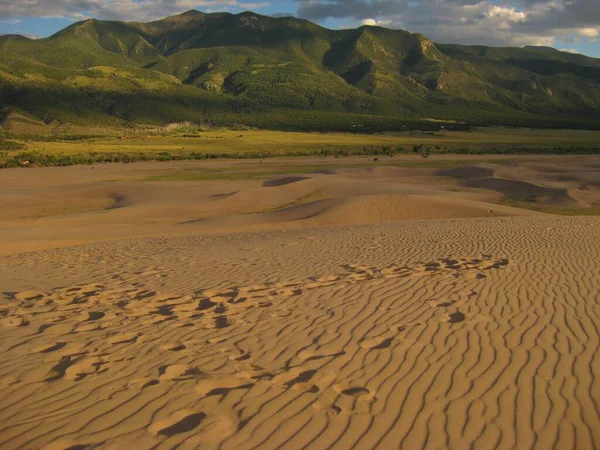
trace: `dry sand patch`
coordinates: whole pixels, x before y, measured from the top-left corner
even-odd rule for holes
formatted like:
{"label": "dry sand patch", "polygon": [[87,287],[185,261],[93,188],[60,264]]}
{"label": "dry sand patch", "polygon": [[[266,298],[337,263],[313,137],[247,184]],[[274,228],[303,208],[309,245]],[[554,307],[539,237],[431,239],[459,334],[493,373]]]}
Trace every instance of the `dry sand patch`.
{"label": "dry sand patch", "polygon": [[[3,448],[40,448],[53,442],[104,448],[171,448],[179,445],[185,448],[347,448],[357,444],[364,448],[542,448],[556,444],[563,448],[594,448],[600,437],[598,336],[596,302],[600,298],[599,255],[600,221],[596,218],[538,217],[424,221],[200,237],[148,238],[39,252],[0,259],[0,273],[6,287],[2,297],[0,439]],[[36,272],[50,275],[39,281]],[[26,291],[34,283],[40,290]]]}
{"label": "dry sand patch", "polygon": [[[525,192],[535,187],[590,206],[599,199],[593,157],[583,163],[521,162],[513,166],[480,162],[437,174],[434,168],[371,167],[331,168],[330,172],[274,177],[271,184],[259,179],[188,182],[143,181],[171,166],[152,165],[21,172],[33,178],[21,181],[10,171],[0,171],[2,253],[0,265],[0,445],[2,449],[142,448],[266,448],[370,448],[593,449],[600,443],[600,309],[600,217],[562,217],[494,204],[502,194],[494,190],[460,187],[460,182],[487,180]],[[34,211],[45,201],[58,206],[63,197],[85,202],[87,192],[106,193],[110,207],[39,217],[14,215]],[[314,201],[314,191],[326,197]]]}

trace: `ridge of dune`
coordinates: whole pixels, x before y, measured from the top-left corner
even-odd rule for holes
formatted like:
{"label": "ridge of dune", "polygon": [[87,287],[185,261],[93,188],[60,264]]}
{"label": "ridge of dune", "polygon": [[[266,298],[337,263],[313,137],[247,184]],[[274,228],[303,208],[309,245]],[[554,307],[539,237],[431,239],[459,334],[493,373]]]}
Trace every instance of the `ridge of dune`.
{"label": "ridge of dune", "polygon": [[362,223],[372,223],[394,221],[444,219],[459,218],[530,215],[530,212],[517,209],[467,200],[421,195],[365,195],[350,198],[340,202],[316,216],[310,218],[312,222],[323,224]]}
{"label": "ridge of dune", "polygon": [[241,228],[246,227],[253,229],[268,225],[291,226],[319,226],[349,224],[359,224],[404,221],[484,217],[494,217],[535,215],[540,213],[511,207],[455,198],[420,195],[382,195],[373,194],[339,198],[318,200],[278,210],[244,215],[237,215],[187,221],[185,225],[199,227],[203,229]]}

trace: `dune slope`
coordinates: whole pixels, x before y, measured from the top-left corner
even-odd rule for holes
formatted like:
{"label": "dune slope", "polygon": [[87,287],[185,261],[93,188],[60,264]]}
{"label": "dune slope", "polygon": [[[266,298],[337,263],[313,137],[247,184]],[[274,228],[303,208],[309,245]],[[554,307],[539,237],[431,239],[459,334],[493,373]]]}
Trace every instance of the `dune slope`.
{"label": "dune slope", "polygon": [[144,238],[52,250],[0,258],[0,354],[0,448],[177,448],[371,448],[592,449],[600,443],[600,309],[600,218],[565,218],[546,216],[451,219],[208,236]]}

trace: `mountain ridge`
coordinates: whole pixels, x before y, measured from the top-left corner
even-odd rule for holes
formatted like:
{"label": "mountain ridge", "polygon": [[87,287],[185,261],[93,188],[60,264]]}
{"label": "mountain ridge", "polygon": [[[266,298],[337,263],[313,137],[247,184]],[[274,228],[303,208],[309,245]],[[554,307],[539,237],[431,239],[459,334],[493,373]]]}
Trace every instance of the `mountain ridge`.
{"label": "mountain ridge", "polygon": [[[244,122],[248,115],[303,114],[345,115],[366,115],[411,120],[430,118],[492,124],[526,124],[556,126],[562,123],[600,125],[600,60],[547,47],[490,47],[435,43],[422,35],[375,26],[344,30],[331,30],[306,20],[289,17],[272,18],[247,11],[238,14],[222,13],[207,14],[191,9],[184,13],[148,23],[89,19],[75,23],[45,39],[31,39],[16,35],[0,36],[0,106],[25,112],[46,121],[167,122],[171,121],[234,118]],[[56,105],[41,101],[44,96],[56,99]]]}

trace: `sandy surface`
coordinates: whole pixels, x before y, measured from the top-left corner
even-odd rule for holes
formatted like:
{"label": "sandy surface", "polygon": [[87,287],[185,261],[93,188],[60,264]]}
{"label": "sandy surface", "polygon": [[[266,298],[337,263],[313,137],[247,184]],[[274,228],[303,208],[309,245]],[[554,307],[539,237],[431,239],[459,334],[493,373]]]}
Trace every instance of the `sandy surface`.
{"label": "sandy surface", "polygon": [[385,167],[333,169],[327,173],[276,176],[269,179],[172,182],[143,182],[153,173],[190,167],[151,165],[0,171],[3,255],[0,267],[0,449],[136,448],[268,449],[289,448],[600,449],[600,217],[562,217],[492,204],[504,195],[526,196],[529,191],[542,192],[547,204],[583,207],[597,202],[599,159],[589,158],[580,163],[541,159],[508,166],[474,161],[449,173],[437,169]]}
{"label": "sandy surface", "polygon": [[2,236],[1,255],[122,238],[197,233],[246,231],[423,219],[527,215],[533,212],[489,203],[499,201],[506,197],[518,201],[532,201],[551,206],[570,208],[587,208],[600,204],[600,157],[508,157],[491,159],[480,156],[460,156],[460,166],[443,168],[453,156],[437,156],[429,161],[441,167],[425,168],[390,167],[385,164],[421,164],[428,162],[419,157],[397,157],[376,162],[363,158],[333,158],[242,161],[184,162],[18,169],[0,171],[0,232]]}

